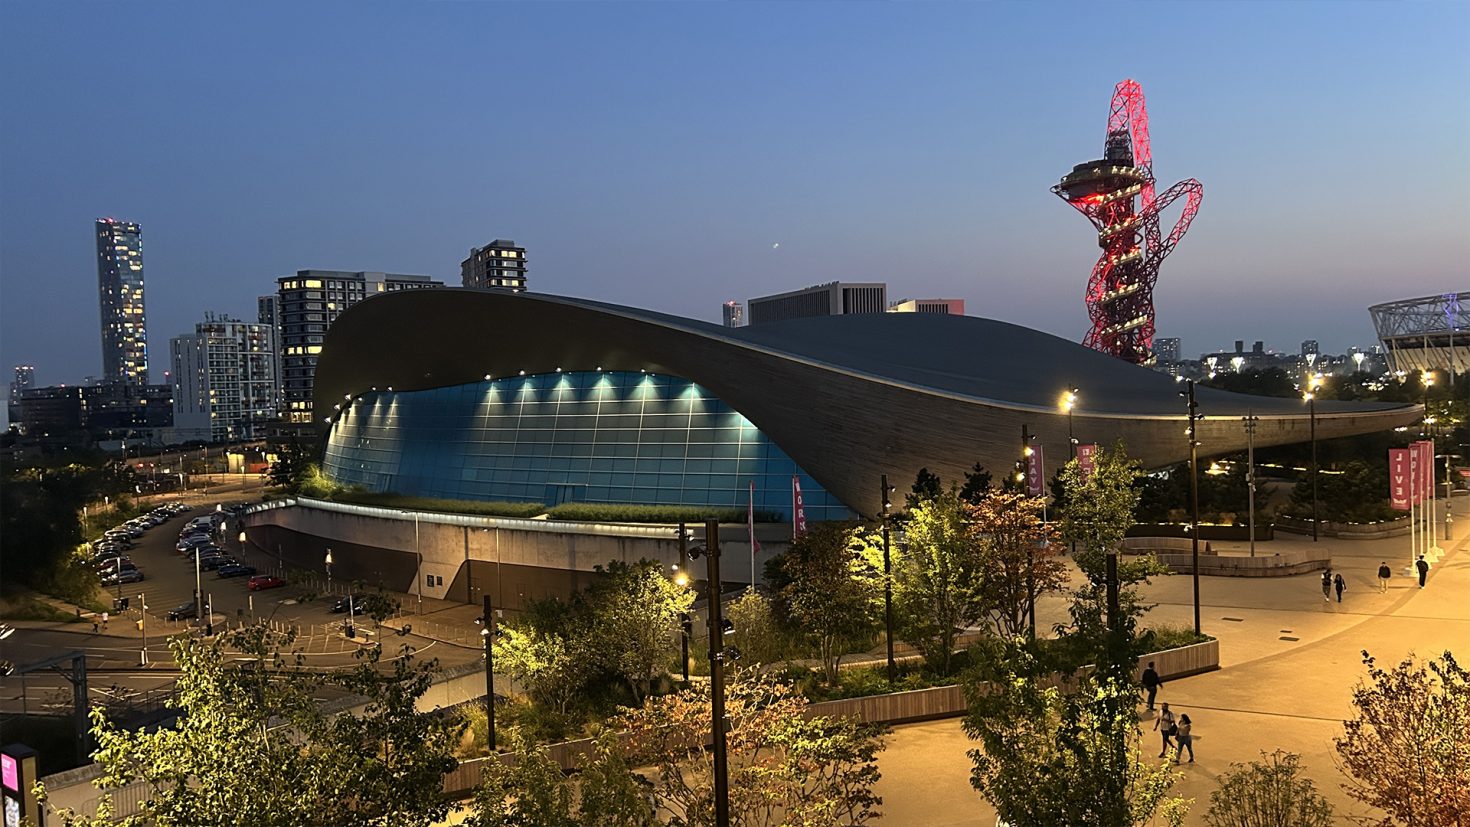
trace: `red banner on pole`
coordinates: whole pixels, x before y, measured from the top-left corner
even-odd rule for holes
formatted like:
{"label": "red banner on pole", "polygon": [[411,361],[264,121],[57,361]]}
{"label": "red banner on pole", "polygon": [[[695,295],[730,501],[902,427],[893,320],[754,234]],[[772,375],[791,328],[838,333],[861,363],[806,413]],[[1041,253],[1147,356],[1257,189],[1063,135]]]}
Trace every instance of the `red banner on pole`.
{"label": "red banner on pole", "polygon": [[1078,444],[1077,449],[1077,459],[1081,480],[1084,484],[1089,481],[1095,469],[1096,455],[1098,451],[1098,444]]}
{"label": "red banner on pole", "polygon": [[1038,497],[1043,495],[1044,487],[1044,469],[1042,445],[1035,445],[1026,458],[1026,472],[1027,492],[1029,496]]}
{"label": "red banner on pole", "polygon": [[1424,483],[1421,487],[1425,497],[1430,500],[1435,499],[1435,467],[1434,463],[1435,443],[1433,438],[1421,441],[1422,445],[1421,462]]}
{"label": "red banner on pole", "polygon": [[793,538],[800,538],[806,533],[807,527],[804,511],[804,504],[798,476],[793,474],[792,478],[793,498]]}
{"label": "red banner on pole", "polygon": [[1389,449],[1389,463],[1390,495],[1391,507],[1396,510],[1408,511],[1411,506],[1410,478],[1411,480],[1409,449]]}
{"label": "red banner on pole", "polygon": [[1411,487],[1412,495],[1412,501],[1416,504],[1422,503],[1428,499],[1430,489],[1432,469],[1432,443],[1424,440],[1418,440],[1410,444],[1410,469],[1414,477]]}

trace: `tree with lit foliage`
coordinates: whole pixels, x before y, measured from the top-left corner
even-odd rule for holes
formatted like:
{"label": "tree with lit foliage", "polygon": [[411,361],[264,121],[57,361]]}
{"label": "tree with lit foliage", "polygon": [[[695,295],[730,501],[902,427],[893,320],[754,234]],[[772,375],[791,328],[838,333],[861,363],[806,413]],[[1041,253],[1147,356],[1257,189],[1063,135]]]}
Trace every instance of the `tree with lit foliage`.
{"label": "tree with lit foliage", "polygon": [[1086,673],[1072,682],[1057,683],[1050,667],[1025,640],[996,640],[982,644],[976,678],[965,686],[969,709],[963,725],[968,736],[981,746],[968,752],[972,762],[971,785],[994,806],[1000,818],[1013,827],[1131,827],[1150,823],[1181,824],[1191,802],[1168,794],[1177,776],[1166,764],[1147,761],[1140,753],[1136,687],[1098,672]]}
{"label": "tree with lit foliage", "polygon": [[[875,758],[883,748],[883,728],[851,719],[807,715],[807,701],[790,686],[736,671],[725,689],[731,823],[751,827],[802,825],[809,827],[856,827],[878,819],[881,800],[872,789],[880,777]],[[714,826],[713,759],[706,745],[710,732],[710,698],[708,684],[651,700],[640,709],[627,710],[613,725],[625,732],[628,763],[656,768],[652,795],[670,824],[698,827]]]}
{"label": "tree with lit foliage", "polygon": [[827,682],[837,683],[840,659],[855,646],[866,646],[877,627],[875,607],[881,595],[882,584],[860,574],[854,552],[861,543],[858,530],[849,524],[826,522],[813,524],[806,533],[792,541],[787,551],[769,561],[766,567],[766,581],[773,590],[773,605],[778,622],[793,636],[815,645]]}
{"label": "tree with lit foliage", "polygon": [[[416,704],[430,686],[432,664],[416,662],[407,651],[387,665],[378,646],[359,650],[360,662],[348,669],[324,673],[306,670],[299,659],[279,654],[295,641],[257,624],[208,642],[178,635],[169,644],[181,674],[176,685],[177,722],[154,731],[118,729],[96,708],[93,713],[99,788],[110,791],[141,781],[149,787],[138,814],[119,818],[111,795],[104,793],[95,816],[53,809],[53,822],[68,827],[196,827],[200,825],[237,825],[254,827],[430,825],[445,818],[451,806],[442,794],[443,777],[457,765],[452,753],[464,726],[459,716],[417,711]],[[359,700],[355,709],[333,711],[316,699],[323,690],[339,690]]]}
{"label": "tree with lit foliage", "polygon": [[1042,519],[1043,499],[997,490],[967,509],[971,531],[977,535],[980,544],[979,573],[985,615],[1000,636],[1016,636],[1026,631],[1029,614],[1040,596],[1063,589],[1067,582],[1067,569],[1058,556],[1055,545],[1056,535],[1054,528]]}
{"label": "tree with lit foliage", "polygon": [[581,599],[588,608],[588,632],[591,637],[587,651],[596,655],[604,667],[625,680],[632,692],[635,704],[641,704],[655,678],[666,673],[679,631],[680,615],[688,611],[694,599],[691,591],[674,583],[657,562],[643,560],[631,565],[616,560],[595,570],[606,575],[595,580]]}
{"label": "tree with lit foliage", "polygon": [[1211,808],[1205,816],[1205,823],[1211,827],[1330,827],[1333,823],[1333,807],[1317,790],[1314,783],[1302,775],[1299,755],[1277,750],[1271,753],[1261,752],[1262,760],[1246,764],[1232,763],[1228,772],[1217,779],[1219,787],[1211,793]]}
{"label": "tree with lit foliage", "polygon": [[1354,716],[1344,723],[1344,736],[1334,739],[1338,760],[1349,781],[1343,788],[1355,799],[1386,812],[1384,819],[1367,822],[1384,827],[1397,824],[1421,827],[1470,824],[1470,684],[1470,674],[1447,650],[1438,658],[1420,663],[1410,656],[1391,669],[1382,669],[1366,651],[1361,654],[1369,675],[1353,692]]}

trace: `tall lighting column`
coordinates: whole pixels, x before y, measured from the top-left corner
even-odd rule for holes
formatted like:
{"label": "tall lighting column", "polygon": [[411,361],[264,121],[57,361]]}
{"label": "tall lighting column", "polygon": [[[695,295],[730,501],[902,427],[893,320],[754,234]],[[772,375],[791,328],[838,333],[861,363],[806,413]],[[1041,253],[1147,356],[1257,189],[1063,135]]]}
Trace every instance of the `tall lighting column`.
{"label": "tall lighting column", "polygon": [[889,485],[886,473],[880,477],[882,512],[881,510],[884,576],[885,636],[886,640],[887,676],[890,687],[896,682],[896,664],[894,654],[890,541],[890,519],[891,497],[896,488]]}
{"label": "tall lighting column", "polygon": [[1319,472],[1316,435],[1315,401],[1316,391],[1320,384],[1320,375],[1314,375],[1309,382],[1309,390],[1303,394],[1303,398],[1308,404],[1309,410],[1311,453],[1312,511],[1313,524],[1312,537],[1314,542],[1318,542],[1320,517],[1319,510],[1318,483]]}
{"label": "tall lighting column", "polygon": [[724,666],[727,655],[723,642],[726,627],[722,614],[719,557],[719,520],[711,519],[706,522],[705,546],[688,549],[690,559],[706,556],[710,598],[708,625],[711,691],[711,708],[713,775],[713,793],[716,827],[730,827],[729,805],[727,742],[725,720],[725,689]]}
{"label": "tall lighting column", "polygon": [[1191,508],[1192,570],[1194,605],[1194,626],[1196,637],[1201,633],[1199,562],[1199,509],[1198,486],[1198,441],[1196,431],[1196,422],[1202,418],[1197,412],[1197,406],[1195,391],[1195,383],[1192,379],[1187,381],[1188,426],[1185,432],[1189,440],[1190,456],[1190,478]]}
{"label": "tall lighting column", "polygon": [[1248,464],[1246,479],[1248,492],[1248,524],[1250,551],[1250,556],[1254,558],[1256,537],[1255,526],[1255,509],[1256,483],[1254,469],[1254,446],[1253,437],[1259,417],[1249,413],[1243,420],[1247,436]]}

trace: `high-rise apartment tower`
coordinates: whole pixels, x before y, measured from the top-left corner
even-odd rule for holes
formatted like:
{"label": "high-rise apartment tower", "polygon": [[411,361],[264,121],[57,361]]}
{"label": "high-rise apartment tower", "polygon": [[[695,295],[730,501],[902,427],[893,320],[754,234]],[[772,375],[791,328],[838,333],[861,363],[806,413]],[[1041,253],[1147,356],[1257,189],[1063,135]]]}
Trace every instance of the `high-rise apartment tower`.
{"label": "high-rise apartment tower", "polygon": [[321,270],[300,270],[296,275],[278,278],[277,324],[281,359],[281,400],[283,417],[291,422],[311,422],[315,367],[328,326],[351,305],[378,294],[402,290],[445,286],[443,282],[434,280],[427,276]]}
{"label": "high-rise apartment tower", "polygon": [[263,437],[268,422],[275,418],[275,356],[274,331],[269,325],[247,323],[225,317],[209,317],[196,325],[194,334],[171,339],[174,414],[173,423],[176,432],[189,438],[218,442]]}
{"label": "high-rise apartment tower", "polygon": [[148,384],[148,362],[146,324],[144,306],[144,278],[141,231],[139,224],[100,217],[95,223],[101,324],[102,372],[105,381],[137,385]]}
{"label": "high-rise apartment tower", "polygon": [[723,326],[729,328],[742,327],[744,307],[737,301],[731,300],[723,303],[722,310]]}
{"label": "high-rise apartment tower", "polygon": [[496,288],[520,292],[526,290],[526,251],[511,240],[496,239],[484,247],[471,248],[469,256],[461,263],[463,287],[482,288]]}

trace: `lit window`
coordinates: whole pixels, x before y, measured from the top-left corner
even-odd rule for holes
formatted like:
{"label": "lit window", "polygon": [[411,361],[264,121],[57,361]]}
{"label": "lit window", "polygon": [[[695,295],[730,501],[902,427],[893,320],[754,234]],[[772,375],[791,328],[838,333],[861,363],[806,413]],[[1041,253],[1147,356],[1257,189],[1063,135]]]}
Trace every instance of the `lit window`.
{"label": "lit window", "polygon": [[318,289],[323,287],[323,281],[316,279],[308,279],[304,281],[305,287],[309,289]]}

